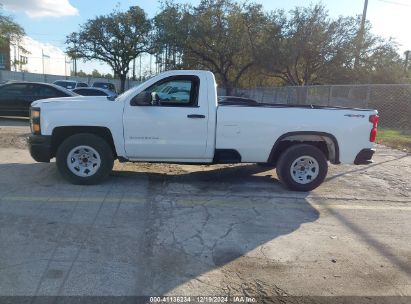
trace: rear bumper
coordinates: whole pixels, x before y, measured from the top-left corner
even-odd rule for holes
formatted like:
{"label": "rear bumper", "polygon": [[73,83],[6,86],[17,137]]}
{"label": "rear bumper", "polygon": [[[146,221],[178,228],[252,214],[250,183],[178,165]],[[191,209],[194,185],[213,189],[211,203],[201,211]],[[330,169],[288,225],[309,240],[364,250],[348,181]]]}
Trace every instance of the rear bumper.
{"label": "rear bumper", "polygon": [[28,138],[28,142],[30,154],[31,154],[32,158],[38,162],[50,162],[51,156],[51,136],[37,135],[30,135]]}
{"label": "rear bumper", "polygon": [[375,152],[375,149],[362,149],[357,155],[354,162],[355,165],[364,165],[372,163],[372,158]]}

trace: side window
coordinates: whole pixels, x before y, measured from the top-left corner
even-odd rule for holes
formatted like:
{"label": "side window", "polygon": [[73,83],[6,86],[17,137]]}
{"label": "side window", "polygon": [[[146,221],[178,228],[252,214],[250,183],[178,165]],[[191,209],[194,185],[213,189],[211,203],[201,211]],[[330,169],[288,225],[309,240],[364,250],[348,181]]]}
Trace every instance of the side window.
{"label": "side window", "polygon": [[27,95],[27,85],[25,84],[9,84],[11,85],[6,85],[2,87],[1,92],[2,96],[6,96],[9,97],[14,96],[12,97],[21,96]]}
{"label": "side window", "polygon": [[54,88],[53,89],[56,95],[56,97],[68,97],[73,96],[67,93]]}
{"label": "side window", "polygon": [[87,87],[89,86],[85,83],[79,83],[78,82],[77,87]]}
{"label": "side window", "polygon": [[86,90],[82,89],[76,89],[72,91],[80,95],[85,96],[86,96],[87,92]]}
{"label": "side window", "polygon": [[93,90],[94,92],[94,96],[107,96],[107,94],[105,92],[97,90]]}
{"label": "side window", "polygon": [[29,90],[31,96],[40,97],[52,98],[55,97],[60,97],[67,96],[58,90],[52,87],[45,85],[31,85],[30,87],[29,85],[28,92]]}
{"label": "side window", "polygon": [[79,89],[75,90],[76,93],[85,96],[107,96],[107,94],[99,90],[87,89]]}
{"label": "side window", "polygon": [[84,96],[108,96],[103,92],[98,90],[88,89],[81,89],[77,90],[78,93]]}
{"label": "side window", "polygon": [[138,95],[143,94],[146,96],[151,96],[151,104],[159,106],[184,107],[190,107],[197,106],[198,102],[198,97],[199,81],[198,77],[190,76],[177,76],[164,79],[160,81],[148,88],[143,92]]}

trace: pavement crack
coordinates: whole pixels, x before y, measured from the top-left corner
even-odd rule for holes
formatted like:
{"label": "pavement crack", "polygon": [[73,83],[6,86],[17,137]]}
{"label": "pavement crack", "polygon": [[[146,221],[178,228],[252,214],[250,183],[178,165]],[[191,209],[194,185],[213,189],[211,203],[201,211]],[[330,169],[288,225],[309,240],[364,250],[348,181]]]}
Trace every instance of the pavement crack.
{"label": "pavement crack", "polygon": [[252,207],[253,210],[257,216],[261,216],[261,214],[257,209],[256,207]]}

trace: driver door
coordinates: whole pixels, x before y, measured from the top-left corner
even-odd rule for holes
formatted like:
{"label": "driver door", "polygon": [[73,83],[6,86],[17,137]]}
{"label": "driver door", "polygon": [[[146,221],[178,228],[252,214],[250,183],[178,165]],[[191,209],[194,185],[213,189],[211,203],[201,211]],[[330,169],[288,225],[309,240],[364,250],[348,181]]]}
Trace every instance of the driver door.
{"label": "driver door", "polygon": [[[124,115],[124,131],[125,147],[127,155],[130,159],[174,161],[193,160],[202,159],[205,155],[207,140],[208,110],[206,106],[199,107],[199,91],[200,81],[197,76],[173,76],[159,81],[136,96],[126,107]],[[148,97],[145,103],[138,102],[134,100],[140,100]]]}

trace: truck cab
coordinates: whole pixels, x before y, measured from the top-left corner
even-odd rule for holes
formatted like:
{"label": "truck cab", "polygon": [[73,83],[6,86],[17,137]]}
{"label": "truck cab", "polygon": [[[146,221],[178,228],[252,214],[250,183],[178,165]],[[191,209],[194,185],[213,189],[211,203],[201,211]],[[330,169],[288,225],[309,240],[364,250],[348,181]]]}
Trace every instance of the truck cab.
{"label": "truck cab", "polygon": [[[215,144],[215,131],[217,102],[214,76],[210,73],[197,73],[193,71],[188,76],[186,72],[175,72],[169,76],[165,75],[161,80],[147,83],[142,89],[125,104],[123,119],[125,152],[129,160],[152,161],[157,160],[175,162],[211,162],[214,156]],[[162,91],[167,87],[171,88],[167,94]]]}

